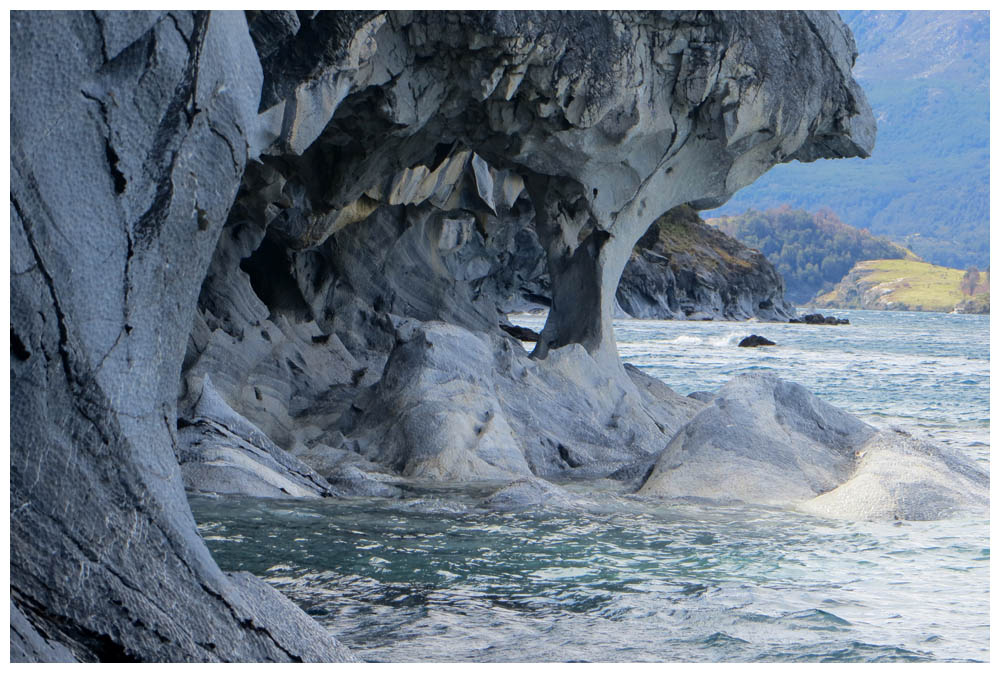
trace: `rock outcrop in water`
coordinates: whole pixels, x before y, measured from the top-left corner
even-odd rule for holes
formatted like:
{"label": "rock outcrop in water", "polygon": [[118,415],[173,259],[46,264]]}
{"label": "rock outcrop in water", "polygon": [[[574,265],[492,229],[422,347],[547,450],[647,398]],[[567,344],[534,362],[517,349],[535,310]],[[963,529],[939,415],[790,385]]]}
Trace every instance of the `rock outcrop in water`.
{"label": "rock outcrop in water", "polygon": [[921,442],[900,431],[879,431],[817,398],[801,386],[767,374],[741,374],[710,396],[699,396],[708,404],[675,434],[638,491],[642,495],[720,502],[737,502],[797,508],[810,513],[855,520],[925,520],[943,518],[962,511],[987,511],[989,498],[989,478],[972,461],[948,449]]}
{"label": "rock outcrop in water", "polygon": [[[762,13],[284,12],[12,13],[11,21],[11,330],[11,563],[12,660],[346,660],[352,655],[305,615],[253,576],[221,572],[200,540],[184,489],[300,496],[350,492],[397,496],[386,477],[451,479],[619,476],[640,481],[677,431],[705,407],[618,361],[610,321],[618,280],[636,241],[659,215],[680,204],[722,201],[777,162],[868,154],[875,136],[871,113],[851,74],[853,39],[834,13]],[[505,313],[545,295],[552,297],[549,317],[532,358],[500,328]]]}
{"label": "rock outcrop in water", "polygon": [[639,240],[625,268],[615,297],[625,313],[637,318],[674,319],[718,319],[741,320],[753,317],[783,322],[795,315],[795,309],[785,300],[783,278],[759,251],[753,250],[704,222],[692,208],[682,204],[656,220]]}

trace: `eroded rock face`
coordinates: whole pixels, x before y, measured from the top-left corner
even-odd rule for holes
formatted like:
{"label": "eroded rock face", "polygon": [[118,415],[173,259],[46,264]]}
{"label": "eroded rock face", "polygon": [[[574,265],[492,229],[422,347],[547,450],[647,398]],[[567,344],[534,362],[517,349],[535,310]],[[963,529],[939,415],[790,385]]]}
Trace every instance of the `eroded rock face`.
{"label": "eroded rock face", "polygon": [[786,321],[795,314],[794,308],[785,300],[783,278],[759,251],[750,249],[704,222],[689,206],[683,205],[672,209],[656,220],[639,240],[626,265],[615,297],[625,312],[635,318],[674,319],[693,318],[743,320],[753,317],[771,321]]}
{"label": "eroded rock face", "polygon": [[199,537],[189,510],[175,453],[178,383],[199,289],[247,162],[247,131],[255,127],[262,72],[242,14],[50,13],[19,12],[11,14],[11,82],[18,95],[11,99],[11,332],[19,347],[11,356],[11,599],[23,618],[12,659],[48,658],[53,652],[83,660],[344,660],[352,656],[299,610],[260,582],[246,577],[237,582],[220,571]]}
{"label": "eroded rock face", "polygon": [[593,357],[577,344],[552,351],[546,360],[534,360],[509,337],[486,337],[447,323],[429,322],[411,326],[412,332],[401,334],[380,382],[355,401],[339,428],[355,452],[388,471],[419,480],[454,481],[487,481],[534,475],[551,478],[603,477],[627,464],[653,456],[700,405],[675,394],[653,378],[642,389],[600,369]]}
{"label": "eroded rock face", "polygon": [[800,505],[802,511],[836,518],[879,521],[892,520],[935,520],[959,514],[986,513],[989,509],[989,477],[966,458],[948,449],[918,440],[898,431],[878,433],[856,450],[856,469],[848,480],[836,488]]}
{"label": "eroded rock face", "polygon": [[[433,379],[447,364],[406,351],[443,337],[436,320],[464,331],[455,352],[476,351],[475,361],[454,369],[481,408],[497,402],[509,425],[455,458],[517,474],[601,474],[654,453],[686,408],[661,404],[669,395],[626,374],[617,361],[609,322],[615,287],[633,245],[651,221],[677,203],[723,199],[778,161],[867,154],[873,144],[873,118],[849,71],[855,53],[850,35],[834,13],[602,13],[30,13],[11,15],[11,233],[11,527],[12,657],[96,660],[345,660],[352,656],[307,617],[259,581],[220,572],[199,537],[184,496],[177,418],[196,410],[200,383],[210,374],[222,402],[272,441],[263,452],[287,469],[281,449],[302,456],[323,444],[340,451],[352,437],[334,434],[339,424],[356,421],[357,437],[378,424],[352,408],[359,399],[406,399],[407,391],[381,376],[396,360]],[[533,362],[498,330],[499,309],[535,301],[540,267],[548,270],[552,310]],[[423,445],[401,442],[406,465],[432,476],[454,475],[454,465]],[[451,410],[441,425],[457,442],[467,429]],[[508,446],[508,437],[537,439],[537,446]]]}
{"label": "eroded rock face", "polygon": [[[495,170],[493,176],[472,158],[477,192],[487,211],[500,212],[499,195],[515,200],[520,184],[532,198],[538,239],[547,256],[553,306],[538,352],[577,342],[598,358],[616,361],[610,322],[615,287],[634,243],[656,217],[679,203],[721,201],[779,161],[867,155],[874,140],[874,124],[864,96],[849,75],[854,56],[853,39],[835,15],[826,13],[738,14],[699,12],[568,14],[523,12],[451,14],[409,12],[313,18],[295,33],[291,19],[267,30],[266,80],[260,134],[274,139],[262,149],[278,199],[258,199],[251,213],[294,248],[313,248],[344,227],[363,219],[378,203],[415,205],[427,201],[444,210],[457,206],[461,190],[448,190],[471,148]],[[795,52],[795,61],[774,55]]]}

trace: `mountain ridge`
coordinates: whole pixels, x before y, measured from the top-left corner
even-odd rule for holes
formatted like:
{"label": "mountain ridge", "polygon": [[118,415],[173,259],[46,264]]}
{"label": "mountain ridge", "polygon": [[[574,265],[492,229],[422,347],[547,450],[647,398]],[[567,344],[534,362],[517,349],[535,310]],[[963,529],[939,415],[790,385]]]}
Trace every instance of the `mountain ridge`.
{"label": "mountain ridge", "polygon": [[848,159],[807,167],[791,164],[778,166],[706,217],[737,214],[750,208],[765,209],[785,203],[812,211],[824,206],[833,208],[844,220],[892,239],[932,263],[958,268],[989,266],[989,12],[924,11],[854,11],[840,13],[854,34],[859,53],[853,72],[865,90],[879,125],[879,135],[871,158],[863,161]]}

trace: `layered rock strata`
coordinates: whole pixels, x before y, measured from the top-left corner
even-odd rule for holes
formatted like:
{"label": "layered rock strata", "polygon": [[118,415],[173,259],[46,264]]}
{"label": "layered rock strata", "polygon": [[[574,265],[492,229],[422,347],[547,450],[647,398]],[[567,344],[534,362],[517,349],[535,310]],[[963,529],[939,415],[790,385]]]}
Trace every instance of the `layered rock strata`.
{"label": "layered rock strata", "polygon": [[[250,576],[220,572],[198,535],[183,489],[254,491],[259,495],[321,495],[342,490],[395,495],[385,479],[528,479],[496,503],[557,498],[530,479],[613,476],[641,483],[673,436],[707,407],[618,362],[610,321],[618,281],[636,242],[658,216],[681,203],[718,203],[780,161],[867,155],[875,138],[872,114],[850,73],[854,52],[852,37],[834,13],[766,13],[288,12],[12,13],[11,23],[11,310],[11,538],[12,658],[16,660],[345,660],[352,655],[287,601]],[[533,304],[550,296],[550,315],[532,357],[499,328],[505,312]]]}

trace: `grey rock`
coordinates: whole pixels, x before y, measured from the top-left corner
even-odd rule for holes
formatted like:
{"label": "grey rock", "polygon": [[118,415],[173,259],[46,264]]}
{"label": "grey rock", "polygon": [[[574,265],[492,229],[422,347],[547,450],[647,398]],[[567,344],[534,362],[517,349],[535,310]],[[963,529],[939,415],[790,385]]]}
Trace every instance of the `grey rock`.
{"label": "grey rock", "polygon": [[681,429],[659,457],[654,468],[639,491],[641,495],[731,501],[796,508],[825,516],[861,520],[926,520],[985,510],[989,501],[989,477],[967,459],[954,452],[895,432],[880,432],[819,399],[800,386],[765,374],[741,375],[718,390],[711,403]]}
{"label": "grey rock", "polygon": [[572,508],[576,506],[573,497],[563,489],[547,481],[532,477],[516,480],[504,486],[488,496],[484,502],[486,508],[497,511],[515,511],[533,508]]}
{"label": "grey rock", "polygon": [[847,481],[834,489],[800,505],[801,510],[818,515],[855,520],[934,520],[962,514],[986,514],[989,510],[989,477],[969,460],[953,451],[890,431],[877,434],[856,450],[857,464],[854,472]]}
{"label": "grey rock", "polygon": [[255,425],[234,411],[215,389],[207,374],[202,383],[202,392],[190,417],[183,419],[183,425],[178,432],[177,454],[186,489],[193,492],[264,497],[321,497],[333,494],[330,484],[307,465],[278,447]]}
{"label": "grey rock", "polygon": [[72,652],[59,642],[52,642],[39,632],[35,628],[15,605],[11,600],[10,617],[10,663],[39,662],[68,663],[77,661]]}
{"label": "grey rock", "polygon": [[716,319],[739,320],[755,317],[762,320],[787,321],[794,313],[794,308],[785,300],[783,279],[762,254],[747,247],[707,224],[689,206],[676,207],[655,221],[637,243],[626,265],[616,292],[616,298],[626,313],[635,318],[671,319]]}
{"label": "grey rock", "polygon": [[78,660],[342,660],[347,656],[330,636],[317,631],[309,641],[283,641],[275,633],[302,613],[285,602],[253,605],[218,568],[200,539],[186,500],[181,471],[175,458],[177,385],[202,279],[242,177],[247,145],[237,122],[254,116],[258,102],[248,97],[256,57],[240,13],[230,17],[183,13],[123,15],[114,25],[115,45],[109,53],[104,39],[112,25],[87,13],[14,12],[11,16],[11,85],[19,92],[11,106],[11,329],[24,348],[11,362],[10,537],[11,598],[20,615],[51,645],[51,649],[20,649],[26,658],[63,658],[67,650]]}
{"label": "grey rock", "polygon": [[361,470],[356,465],[342,465],[328,476],[333,488],[334,494],[340,496],[394,497],[400,497],[402,493],[400,489],[384,482]]}
{"label": "grey rock", "polygon": [[602,477],[665,446],[672,433],[702,405],[678,395],[662,383],[633,369],[606,374],[578,344],[553,351],[545,361],[532,360],[520,346],[503,337],[486,337],[443,322],[423,323],[393,350],[383,376],[367,398],[357,401],[358,411],[344,417],[340,429],[366,459],[390,471],[412,478],[463,481],[485,481],[531,475],[569,479]]}
{"label": "grey rock", "polygon": [[492,368],[487,366],[493,358],[489,342],[461,328],[444,323],[426,323],[411,338],[394,349],[372,399],[351,435],[361,442],[363,455],[373,462],[386,466],[407,477],[448,481],[488,480],[531,473],[494,389]]}
{"label": "grey rock", "polygon": [[672,497],[694,497],[779,506],[798,504],[837,487],[849,478],[855,467],[855,450],[875,433],[874,429],[817,398],[802,387],[767,374],[740,375],[720,388],[713,400],[677,433],[658,460],[656,466],[640,490],[639,494]]}
{"label": "grey rock", "polygon": [[357,663],[357,659],[346,647],[335,641],[330,645],[331,639],[325,628],[306,614],[278,591],[262,580],[247,572],[225,573],[231,584],[247,605],[252,606],[252,611],[247,620],[250,624],[271,624],[269,635],[273,640],[276,647],[287,652],[294,652],[303,661],[320,661],[333,659],[337,661]]}

